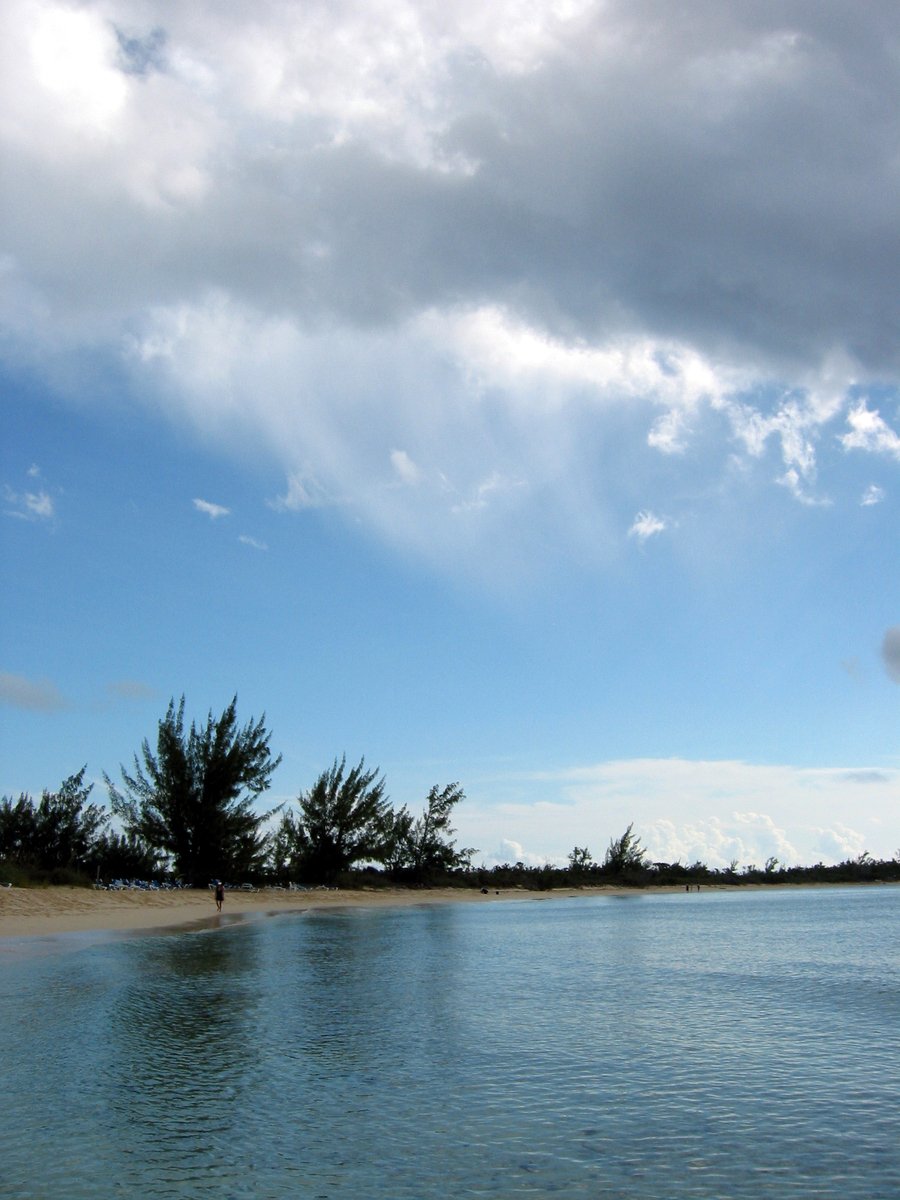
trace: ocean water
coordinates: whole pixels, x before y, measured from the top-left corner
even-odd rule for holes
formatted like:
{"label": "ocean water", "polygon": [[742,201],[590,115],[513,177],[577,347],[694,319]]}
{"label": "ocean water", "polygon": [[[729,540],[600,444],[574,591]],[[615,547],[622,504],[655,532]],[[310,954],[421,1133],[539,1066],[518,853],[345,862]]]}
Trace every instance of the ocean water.
{"label": "ocean water", "polygon": [[146,936],[73,936],[0,942],[0,1197],[21,1200],[176,1197],[428,1200],[433,1197],[631,1200],[900,1197],[900,888],[874,887],[558,899],[285,915],[213,930]]}

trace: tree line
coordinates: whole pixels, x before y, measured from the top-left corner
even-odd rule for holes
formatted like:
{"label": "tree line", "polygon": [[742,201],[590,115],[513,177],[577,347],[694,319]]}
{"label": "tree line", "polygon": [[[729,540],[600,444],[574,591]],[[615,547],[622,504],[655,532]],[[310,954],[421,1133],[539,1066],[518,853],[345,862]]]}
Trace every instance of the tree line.
{"label": "tree line", "polygon": [[185,727],[184,696],[177,704],[173,698],[158,725],[155,747],[145,738],[129,769],[121,765],[119,783],[104,774],[110,808],[90,802],[93,785],[84,785],[85,767],[64,781],[56,792],[44,791],[38,801],[25,794],[0,800],[0,882],[82,882],[97,878],[177,879],[188,886],[206,886],[210,880],[325,884],[351,883],[361,869],[369,882],[550,888],[614,882],[628,886],[900,880],[900,850],[893,860],[877,861],[866,853],[835,866],[787,867],[770,857],[763,866],[711,868],[701,863],[651,863],[631,825],[609,844],[602,860],[595,861],[588,847],[574,846],[564,867],[504,863],[491,868],[472,866],[473,847],[457,848],[452,813],[466,795],[458,783],[432,786],[418,815],[391,806],[383,774],[360,761],[354,767],[337,758],[298,799],[294,810],[282,805],[261,813],[254,804],[267,789],[282,756],[273,756],[264,717],[239,725],[236,696],[219,717]]}
{"label": "tree line", "polygon": [[150,879],[167,873],[189,886],[205,886],[212,879],[298,882],[331,885],[359,863],[378,864],[395,881],[423,884],[440,875],[469,868],[473,848],[457,848],[451,815],[465,795],[458,782],[430,788],[420,816],[391,806],[381,772],[336,759],[297,800],[296,810],[258,811],[255,802],[267,790],[282,756],[273,756],[264,717],[239,725],[236,696],[217,719],[210,712],[205,723],[186,726],[184,696],[177,704],[173,698],[158,727],[155,745],[145,738],[130,767],[121,766],[118,783],[104,773],[110,809],[89,802],[92,785],[84,785],[85,768],[36,801],[26,794],[0,800],[0,874],[37,877],[53,882],[71,882],[74,875]]}

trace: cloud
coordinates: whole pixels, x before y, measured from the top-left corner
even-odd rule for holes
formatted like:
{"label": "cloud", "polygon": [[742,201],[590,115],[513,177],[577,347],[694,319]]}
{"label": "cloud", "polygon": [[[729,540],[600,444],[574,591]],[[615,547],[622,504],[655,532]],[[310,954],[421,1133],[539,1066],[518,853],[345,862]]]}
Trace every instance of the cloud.
{"label": "cloud", "polygon": [[55,506],[52,497],[45,491],[17,493],[8,487],[4,489],[4,494],[7,505],[6,514],[24,520],[51,520],[55,514]]}
{"label": "cloud", "polygon": [[495,849],[480,853],[476,857],[478,864],[490,868],[494,866],[521,862],[530,867],[539,867],[544,865],[547,861],[546,857],[528,851],[518,842],[506,839],[502,839],[497,845]]}
{"label": "cloud", "polygon": [[108,684],[108,691],[115,698],[131,701],[155,700],[158,694],[154,688],[142,682],[133,680],[120,680]]}
{"label": "cloud", "polygon": [[0,672],[0,702],[14,708],[29,711],[51,713],[67,708],[67,702],[53,683],[45,680],[35,681],[13,673]]}
{"label": "cloud", "polygon": [[201,499],[195,497],[193,504],[196,510],[208,516],[214,521],[229,515],[231,510],[226,507]]}
{"label": "cloud", "polygon": [[652,861],[706,862],[711,867],[726,867],[736,858],[740,866],[761,865],[772,855],[785,865],[841,861],[867,849],[876,857],[891,857],[897,842],[896,795],[900,774],[896,769],[857,767],[807,769],[778,765],[769,766],[726,760],[636,759],[488,780],[482,785],[486,793],[505,797],[488,806],[480,801],[478,781],[469,787],[466,807],[458,815],[461,842],[481,847],[517,845],[535,861],[563,863],[574,845],[588,846],[595,858],[602,858],[607,844],[631,823]]}
{"label": "cloud", "polygon": [[900,460],[900,438],[884,421],[877,410],[870,410],[862,400],[847,414],[847,422],[852,432],[841,436],[840,441],[845,450],[855,449],[888,456]]}
{"label": "cloud", "polygon": [[[210,444],[275,465],[287,482],[272,507],[286,513],[329,505],[437,569],[512,576],[551,553],[600,563],[619,550],[635,491],[665,468],[672,524],[700,496],[761,477],[782,486],[784,503],[823,504],[847,450],[900,459],[900,442],[887,417],[900,385],[892,264],[899,252],[893,4],[875,0],[851,21],[833,5],[723,6],[710,20],[707,0],[570,0],[562,6],[459,0],[439,9],[411,1],[254,6],[86,0],[75,8],[50,0],[9,0],[0,14],[0,197],[6,214],[0,318],[6,352],[65,391],[88,358],[129,374],[129,394]],[[34,489],[7,503],[16,515],[52,516],[52,494]]]}
{"label": "cloud", "polygon": [[55,502],[45,486],[41,486],[42,474],[38,466],[32,465],[26,473],[27,477],[38,484],[37,490],[27,490],[17,491],[8,485],[4,485],[5,515],[27,521],[52,521],[55,515]]}
{"label": "cloud", "polygon": [[421,472],[407,453],[402,450],[392,450],[390,456],[391,464],[400,482],[412,486],[419,482],[421,478]]}
{"label": "cloud", "polygon": [[889,628],[885,633],[882,641],[881,652],[882,660],[889,677],[895,682],[900,683],[900,625]]}
{"label": "cloud", "polygon": [[629,530],[629,536],[635,537],[642,543],[664,531],[667,527],[667,522],[649,511],[642,511],[637,514]]}
{"label": "cloud", "polygon": [[295,472],[288,475],[287,488],[284,494],[269,501],[270,507],[279,512],[297,512],[329,505],[330,501],[323,487],[312,476],[304,478],[302,474]]}
{"label": "cloud", "polygon": [[241,534],[238,539],[240,543],[247,546],[260,551],[267,551],[269,546],[265,543],[248,535]]}
{"label": "cloud", "polygon": [[873,506],[882,503],[885,498],[885,494],[884,489],[877,485],[871,484],[865,490],[860,500],[860,506],[865,507]]}
{"label": "cloud", "polygon": [[844,773],[844,777],[848,782],[865,784],[869,783],[878,785],[886,783],[890,781],[891,776],[883,771],[871,769],[867,770],[848,771]]}

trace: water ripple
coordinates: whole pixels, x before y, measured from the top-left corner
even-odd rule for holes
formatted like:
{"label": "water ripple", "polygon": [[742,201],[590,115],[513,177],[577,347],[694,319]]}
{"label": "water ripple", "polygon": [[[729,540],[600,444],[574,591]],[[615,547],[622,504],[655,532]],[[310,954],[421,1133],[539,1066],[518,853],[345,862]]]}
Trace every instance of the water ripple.
{"label": "water ripple", "polygon": [[437,1197],[566,1200],[858,1200],[900,1194],[900,959],[897,942],[900,891],[792,893],[715,897],[687,905],[678,897],[648,897],[621,905],[600,901],[362,912],[264,922],[220,932],[113,941],[58,958],[39,957],[0,977],[5,1092],[18,1100],[0,1123],[0,1197],[35,1200],[113,1197],[195,1198],[430,1200]]}

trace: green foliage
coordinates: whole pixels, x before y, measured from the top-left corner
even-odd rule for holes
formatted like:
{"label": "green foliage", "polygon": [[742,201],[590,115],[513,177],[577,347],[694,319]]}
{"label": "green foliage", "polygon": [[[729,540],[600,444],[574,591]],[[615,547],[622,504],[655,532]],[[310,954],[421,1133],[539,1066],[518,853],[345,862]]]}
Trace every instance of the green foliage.
{"label": "green foliage", "polygon": [[602,867],[611,874],[621,874],[625,872],[643,868],[644,864],[645,851],[640,845],[640,840],[633,832],[633,824],[629,824],[624,833],[618,838],[614,838],[610,841]]}
{"label": "green foliage", "polygon": [[67,778],[56,792],[44,791],[38,803],[25,793],[15,801],[7,797],[0,800],[0,858],[24,867],[45,871],[67,868],[85,869],[110,819],[102,808],[88,802],[93,785],[84,786],[85,767],[79,772]]}
{"label": "green foliage", "polygon": [[189,885],[200,885],[217,876],[236,878],[257,873],[266,857],[269,839],[262,827],[272,813],[258,814],[252,809],[254,800],[269,787],[271,776],[281,760],[272,758],[263,718],[238,728],[235,697],[217,720],[209,713],[205,726],[184,728],[184,696],[177,707],[173,698],[163,719],[159,722],[156,753],[145,738],[140,759],[135,754],[133,774],[121,768],[123,791],[105,776],[113,811],[122,822],[127,836],[172,859],[175,872]]}
{"label": "green foliage", "polygon": [[385,794],[385,781],[376,770],[366,771],[364,758],[348,772],[344,756],[319,776],[313,786],[298,798],[299,811],[296,816],[286,812],[275,835],[273,859],[276,871],[295,879],[318,883],[332,884],[339,874],[358,862],[384,862],[391,851],[397,833],[392,812]]}
{"label": "green foliage", "polygon": [[422,815],[413,820],[405,808],[395,815],[393,842],[395,869],[408,872],[416,883],[425,883],[439,874],[467,867],[474,852],[472,848],[457,850],[452,835],[456,832],[451,823],[453,809],[466,796],[459,783],[451,783],[441,788],[436,784],[430,789]]}

